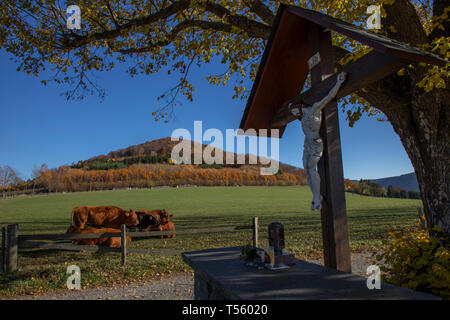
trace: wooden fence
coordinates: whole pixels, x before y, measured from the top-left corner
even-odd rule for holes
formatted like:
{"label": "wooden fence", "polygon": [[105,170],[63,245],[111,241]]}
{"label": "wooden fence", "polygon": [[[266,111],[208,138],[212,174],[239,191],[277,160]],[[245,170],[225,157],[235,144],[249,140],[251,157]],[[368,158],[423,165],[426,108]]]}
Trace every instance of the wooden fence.
{"label": "wooden fence", "polygon": [[[122,225],[120,233],[100,233],[78,234],[55,234],[19,235],[19,224],[8,225],[2,228],[1,251],[2,251],[1,262],[1,271],[6,272],[12,272],[17,270],[18,262],[18,254],[19,248],[34,248],[76,251],[113,252],[121,252],[121,264],[126,266],[126,257],[128,253],[143,254],[179,254],[183,251],[178,250],[164,249],[127,248],[126,237],[139,238],[170,235],[177,235],[228,232],[252,229],[253,235],[253,243],[254,247],[258,247],[258,218],[254,217],[252,226],[220,227],[216,228],[164,231],[128,232],[125,225]],[[101,246],[78,245],[65,243],[39,242],[40,241],[69,240],[106,238],[109,237],[121,237],[121,248],[113,248]]]}

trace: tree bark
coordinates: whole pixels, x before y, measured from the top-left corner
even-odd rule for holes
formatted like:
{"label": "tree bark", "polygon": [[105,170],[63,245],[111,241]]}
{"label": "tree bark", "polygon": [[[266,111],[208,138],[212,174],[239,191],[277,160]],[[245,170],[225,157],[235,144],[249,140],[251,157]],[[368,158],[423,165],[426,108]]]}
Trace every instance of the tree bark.
{"label": "tree bark", "polygon": [[450,96],[449,91],[435,89],[432,93],[425,93],[417,88],[412,88],[413,93],[411,103],[408,107],[393,111],[386,114],[394,129],[398,134],[415,170],[419,185],[428,226],[437,227],[441,230],[431,230],[432,235],[445,238],[444,243],[448,248],[449,238],[449,209],[448,194],[450,152],[449,148]]}
{"label": "tree bark", "polygon": [[[448,248],[449,240],[449,204],[450,152],[449,144],[450,122],[450,91],[446,89],[435,89],[428,93],[415,84],[423,78],[425,68],[417,66],[414,70],[410,71],[408,76],[401,77],[393,75],[382,80],[367,88],[367,92],[360,92],[359,94],[383,112],[400,138],[401,142],[407,153],[414,168],[418,181],[424,208],[424,212],[429,228],[437,227],[441,230],[431,230],[432,235],[444,238],[443,244]],[[384,90],[390,93],[386,96],[379,95],[378,90]],[[447,80],[447,89],[450,85]]]}
{"label": "tree bark", "polygon": [[[427,69],[416,64],[413,69],[408,69],[405,77],[394,74],[367,87],[366,91],[357,93],[384,113],[394,130],[398,134],[414,168],[419,185],[427,224],[431,228],[438,227],[429,232],[434,236],[442,237],[444,246],[448,248],[450,240],[449,219],[450,214],[449,201],[450,159],[449,141],[450,125],[450,81],[446,78],[446,88],[442,89],[435,88],[430,92],[426,93],[423,89],[416,85],[424,76]],[[428,37],[422,27],[416,12],[410,1],[406,0],[396,0],[393,4],[385,6],[387,17],[383,23],[385,27],[389,37],[415,45],[430,43],[433,38],[448,33],[448,29],[439,32],[435,30]],[[434,16],[442,14],[443,8],[442,1],[436,1],[434,8]],[[396,32],[389,31],[388,26],[395,26]]]}

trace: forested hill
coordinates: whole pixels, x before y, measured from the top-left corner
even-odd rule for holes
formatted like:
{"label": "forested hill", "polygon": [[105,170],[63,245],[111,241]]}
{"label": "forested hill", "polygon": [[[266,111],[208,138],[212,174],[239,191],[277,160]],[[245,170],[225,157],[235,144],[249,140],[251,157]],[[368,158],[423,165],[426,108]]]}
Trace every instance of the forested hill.
{"label": "forested hill", "polygon": [[[222,152],[224,161],[231,154],[235,160],[233,164],[175,164],[171,156],[172,148],[179,143],[168,138],[156,140],[114,151],[85,160],[81,160],[69,166],[63,166],[53,169],[43,168],[36,173],[37,177],[19,188],[26,188],[41,189],[45,192],[65,192],[101,190],[107,190],[121,188],[146,188],[162,186],[183,186],[188,185],[207,186],[270,185],[278,186],[297,185],[306,185],[306,179],[303,170],[283,163],[279,163],[279,170],[273,175],[261,175],[260,167],[270,167],[261,159],[257,159],[257,164],[250,164],[249,155],[245,155],[245,164],[237,164],[237,153],[227,153],[217,148],[211,156],[216,156],[215,152]],[[191,142],[191,160],[195,149],[204,150],[207,146],[196,144],[201,148],[193,148],[195,143]]]}
{"label": "forested hill", "polygon": [[391,185],[402,189],[407,190],[419,191],[419,186],[416,177],[415,173],[414,172],[412,173],[406,174],[398,176],[376,179],[372,180],[372,181],[381,185],[386,189]]}
{"label": "forested hill", "polygon": [[[135,164],[171,164],[171,154],[173,147],[180,143],[179,141],[172,141],[170,137],[167,137],[131,146],[111,152],[105,155],[101,155],[93,157],[87,160],[82,160],[72,164],[71,168],[85,169],[89,170],[96,169],[120,169]],[[210,165],[204,164],[197,166],[201,168],[213,168],[218,169],[223,167],[240,168],[244,170],[257,169],[262,166],[259,159],[257,159],[258,164],[254,165],[250,164],[249,155],[245,155],[245,165],[237,165],[237,154],[224,151],[216,148],[216,152],[222,152],[224,162],[226,157],[232,155],[234,160],[234,164],[228,164],[220,165],[214,164]],[[279,163],[280,173],[284,172],[299,175],[303,175],[303,170],[299,168],[283,163]],[[191,158],[193,162],[194,157],[195,145],[201,145],[202,153],[207,145],[191,142]]]}
{"label": "forested hill", "polygon": [[381,197],[401,198],[420,199],[421,197],[416,177],[414,173],[413,173],[392,177],[377,179],[355,181],[345,180],[345,186],[347,191],[359,194],[376,196]]}
{"label": "forested hill", "polygon": [[[234,164],[175,164],[171,158],[172,148],[179,143],[168,137],[131,146],[87,159],[57,168],[51,169],[44,165],[34,173],[35,179],[11,184],[4,191],[24,191],[33,193],[37,190],[44,192],[52,192],[106,190],[121,188],[145,188],[163,186],[180,186],[187,185],[210,186],[265,185],[283,186],[292,185],[307,185],[306,178],[302,169],[279,162],[279,170],[273,175],[261,175],[260,168],[269,166],[260,164],[261,159],[257,159],[257,164],[250,164],[249,155],[245,155],[245,164],[237,164],[237,155],[216,148],[215,152],[222,152],[224,160],[232,155]],[[410,174],[402,176],[366,181],[353,182],[345,179],[346,190],[350,192],[374,196],[406,197],[417,198],[421,196],[411,191],[418,189],[414,174]],[[196,149],[203,151],[207,146],[195,143],[198,148],[191,141],[191,159],[195,158],[193,153]],[[401,190],[395,187],[399,187],[406,190]]]}
{"label": "forested hill", "polygon": [[175,141],[171,141],[170,136],[165,138],[158,139],[156,140],[150,141],[137,145],[130,146],[125,148],[110,152],[107,154],[94,157],[88,160],[91,161],[109,159],[120,159],[132,157],[153,156],[157,155],[163,158],[169,158],[171,154],[172,148],[180,142]]}

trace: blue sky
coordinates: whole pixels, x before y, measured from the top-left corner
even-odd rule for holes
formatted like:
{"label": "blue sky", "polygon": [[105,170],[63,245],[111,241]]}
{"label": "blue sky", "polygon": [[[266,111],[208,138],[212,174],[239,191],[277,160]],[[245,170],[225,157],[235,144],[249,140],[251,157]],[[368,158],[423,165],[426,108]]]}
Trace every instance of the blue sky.
{"label": "blue sky", "polygon": [[[176,78],[163,72],[154,75],[131,77],[124,72],[125,67],[118,67],[110,73],[96,73],[97,81],[106,91],[106,98],[102,100],[96,96],[89,96],[80,101],[67,101],[61,94],[66,88],[55,84],[42,85],[40,80],[49,78],[47,73],[38,78],[17,72],[17,65],[9,59],[10,55],[0,50],[0,165],[9,165],[18,170],[22,178],[28,178],[34,165],[45,163],[50,167],[55,167],[151,140],[170,136],[175,128],[185,128],[193,132],[193,121],[203,120],[203,129],[218,128],[225,134],[225,129],[237,129],[246,101],[232,99],[233,92],[232,85],[228,87],[210,85],[204,78],[210,73],[222,73],[226,67],[215,62],[193,70],[192,80],[196,90],[193,104],[180,97],[183,106],[176,108],[176,118],[167,123],[155,122],[151,113],[159,106],[156,97],[176,83]],[[373,118],[364,117],[352,128],[348,127],[344,114],[340,112],[340,124],[345,178],[353,179],[386,177],[412,172],[413,168],[397,136],[389,123],[377,121]],[[280,161],[300,167],[304,136],[301,131],[300,123],[296,122],[288,125],[280,144]]]}

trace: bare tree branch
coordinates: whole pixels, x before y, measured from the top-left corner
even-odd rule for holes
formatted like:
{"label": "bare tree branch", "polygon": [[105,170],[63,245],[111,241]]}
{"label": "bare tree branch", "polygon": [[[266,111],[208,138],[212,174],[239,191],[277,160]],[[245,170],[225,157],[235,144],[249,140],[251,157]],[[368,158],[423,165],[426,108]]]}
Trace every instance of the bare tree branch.
{"label": "bare tree branch", "polygon": [[258,15],[262,20],[263,21],[269,25],[273,25],[274,19],[275,21],[275,16],[271,9],[269,8],[260,1],[258,0],[244,0],[244,1],[249,8],[251,12],[252,12]]}
{"label": "bare tree branch", "polygon": [[[66,39],[63,40],[62,47],[68,49],[74,49],[87,44],[92,41],[101,40],[109,40],[120,36],[122,32],[130,31],[134,28],[141,26],[148,26],[161,20],[166,19],[189,8],[190,4],[190,0],[179,0],[164,8],[159,11],[144,17],[132,20],[122,25],[116,25],[116,29],[90,34],[91,35],[82,36],[72,33],[70,36],[66,35]],[[212,13],[218,17],[225,20],[227,24],[209,21],[203,21],[203,23],[195,22],[196,25],[204,29],[211,29],[221,31],[231,32],[230,25],[234,26],[243,31],[248,33],[252,37],[267,39],[270,33],[271,27],[265,24],[255,21],[243,16],[234,14],[222,6],[211,2],[207,2],[201,4],[207,12]]]}
{"label": "bare tree branch", "polygon": [[170,89],[164,92],[158,99],[158,100],[165,97],[168,97],[166,105],[162,107],[155,111],[156,115],[156,119],[159,119],[168,113],[165,111],[170,108],[170,112],[169,117],[173,117],[174,113],[173,112],[173,108],[176,103],[176,99],[180,91],[183,87],[187,80],[190,70],[191,66],[197,57],[195,54],[190,60],[185,71],[183,78],[179,81],[177,85]]}
{"label": "bare tree branch", "polygon": [[258,38],[264,39],[268,39],[271,31],[271,27],[265,24],[255,21],[243,16],[234,14],[230,11],[224,7],[216,3],[210,2],[209,1],[203,4],[202,4],[206,11],[213,13],[218,17],[223,19],[230,24],[239,28],[249,33],[257,35]]}
{"label": "bare tree branch", "polygon": [[76,34],[71,34],[72,38],[63,40],[63,47],[68,49],[72,49],[80,47],[87,44],[92,41],[99,40],[106,40],[113,39],[120,36],[121,32],[131,31],[131,29],[141,26],[148,25],[169,17],[183,10],[188,8],[190,4],[190,0],[181,0],[175,2],[159,11],[144,17],[134,19],[129,22],[122,25],[118,28],[112,30],[101,32],[94,33],[90,35],[85,36],[81,36]]}
{"label": "bare tree branch", "polygon": [[116,28],[116,29],[120,29],[120,26],[116,20],[112,11],[112,9],[111,9],[108,1],[106,1],[106,5],[111,17],[111,18],[113,21]]}
{"label": "bare tree branch", "polygon": [[142,47],[138,48],[134,48],[114,50],[123,54],[138,53],[142,53],[149,52],[153,49],[159,47],[163,47],[169,45],[177,36],[180,32],[184,30],[192,27],[196,27],[205,30],[212,30],[224,32],[232,32],[232,26],[228,24],[217,22],[198,20],[185,20],[176,26],[169,34],[166,39],[154,42],[149,45]]}

